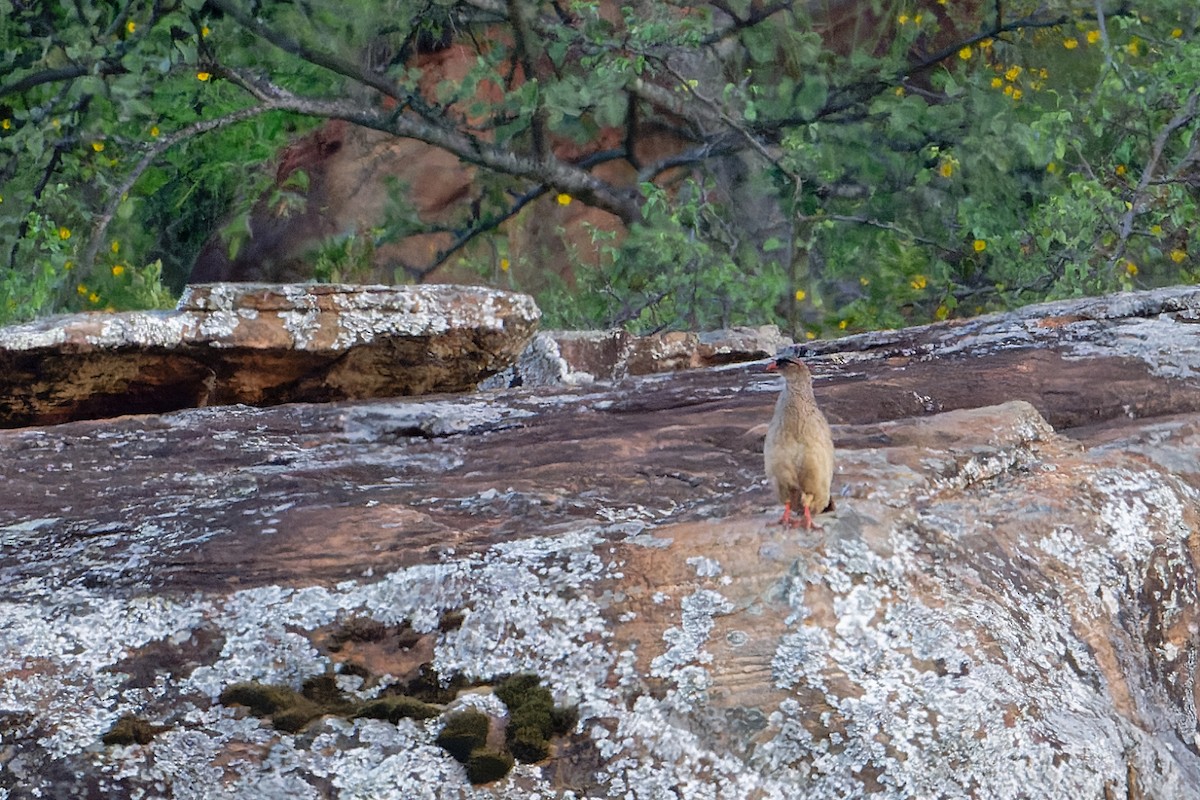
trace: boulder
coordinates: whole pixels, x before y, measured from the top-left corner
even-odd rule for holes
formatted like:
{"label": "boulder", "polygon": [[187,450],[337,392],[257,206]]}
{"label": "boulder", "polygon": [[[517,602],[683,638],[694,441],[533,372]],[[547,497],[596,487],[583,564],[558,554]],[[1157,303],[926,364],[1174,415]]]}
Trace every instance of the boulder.
{"label": "boulder", "polygon": [[44,319],[0,330],[0,428],[238,403],[258,406],[468,390],[483,379],[508,367],[531,339],[541,313],[527,296],[468,286],[373,286],[214,284],[187,287],[176,310],[165,312],[90,313]]}
{"label": "boulder", "polygon": [[[649,798],[1190,797],[1200,782],[1196,711],[1200,548],[1200,357],[1193,328],[1200,292],[1189,288],[1040,307],[954,325],[946,324],[807,346],[838,449],[837,512],[818,517],[821,531],[783,530],[761,467],[762,434],[779,386],[759,362],[485,393],[266,407],[226,406],[0,432],[0,789],[12,799],[40,796]],[[522,674],[549,690],[547,742],[508,772],[506,676]],[[469,711],[488,721],[474,772],[437,744],[443,729]],[[302,709],[254,708],[255,698],[292,698]]]}

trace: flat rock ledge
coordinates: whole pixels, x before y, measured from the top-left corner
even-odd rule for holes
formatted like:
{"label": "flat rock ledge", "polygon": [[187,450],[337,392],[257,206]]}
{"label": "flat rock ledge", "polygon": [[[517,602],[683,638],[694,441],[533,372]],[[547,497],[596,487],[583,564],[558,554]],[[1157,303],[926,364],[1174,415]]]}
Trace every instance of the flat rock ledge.
{"label": "flat rock ledge", "polygon": [[90,313],[50,318],[0,330],[0,427],[15,427],[238,403],[258,406],[464,391],[512,364],[534,334],[541,314],[530,297],[478,287],[442,285],[402,286],[208,284],[188,287],[175,310],[162,312]]}

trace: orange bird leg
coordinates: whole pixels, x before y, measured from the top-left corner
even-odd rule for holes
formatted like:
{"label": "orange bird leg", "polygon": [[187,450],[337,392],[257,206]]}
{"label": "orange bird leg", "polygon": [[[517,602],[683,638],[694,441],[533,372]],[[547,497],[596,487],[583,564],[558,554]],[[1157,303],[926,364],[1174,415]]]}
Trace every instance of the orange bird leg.
{"label": "orange bird leg", "polygon": [[778,520],[776,524],[786,527],[788,527],[794,524],[791,519],[791,512],[790,501],[784,503],[784,511],[782,517]]}

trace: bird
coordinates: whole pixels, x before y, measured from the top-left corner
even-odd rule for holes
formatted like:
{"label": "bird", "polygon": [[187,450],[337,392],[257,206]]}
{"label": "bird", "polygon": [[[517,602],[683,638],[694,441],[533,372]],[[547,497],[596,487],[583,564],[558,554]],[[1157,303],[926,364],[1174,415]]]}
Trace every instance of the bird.
{"label": "bird", "polygon": [[778,524],[794,527],[802,523],[792,517],[797,506],[803,509],[803,526],[810,531],[817,527],[812,520],[812,514],[834,510],[831,488],[834,465],[834,449],[831,430],[827,420],[814,399],[811,371],[801,359],[790,356],[780,356],[768,364],[767,371],[777,372],[785,378],[764,442],[764,464],[766,473],[784,507],[784,512]]}

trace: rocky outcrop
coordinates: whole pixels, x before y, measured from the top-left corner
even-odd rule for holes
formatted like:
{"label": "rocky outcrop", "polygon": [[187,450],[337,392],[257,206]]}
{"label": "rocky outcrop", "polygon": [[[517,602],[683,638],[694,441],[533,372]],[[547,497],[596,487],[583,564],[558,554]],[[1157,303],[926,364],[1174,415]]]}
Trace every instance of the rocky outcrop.
{"label": "rocky outcrop", "polygon": [[0,428],[237,403],[258,405],[463,391],[511,365],[533,335],[541,314],[529,297],[475,287],[457,286],[383,287],[379,286],[214,284],[188,287],[174,312],[89,313],[41,320],[0,330]]}
{"label": "rocky outcrop", "polygon": [[[1184,289],[1087,301],[810,346],[818,399],[836,425],[838,509],[813,533],[776,528],[777,509],[761,475],[761,438],[778,386],[758,365],[728,365],[603,381],[452,396],[253,408],[234,406],[0,432],[0,611],[0,786],[10,799],[43,796],[651,798],[1190,797],[1200,782],[1195,702],[1200,540],[1200,361],[1193,327],[1200,291]],[[528,736],[530,700],[513,699],[511,674],[548,689],[542,733]]]}

